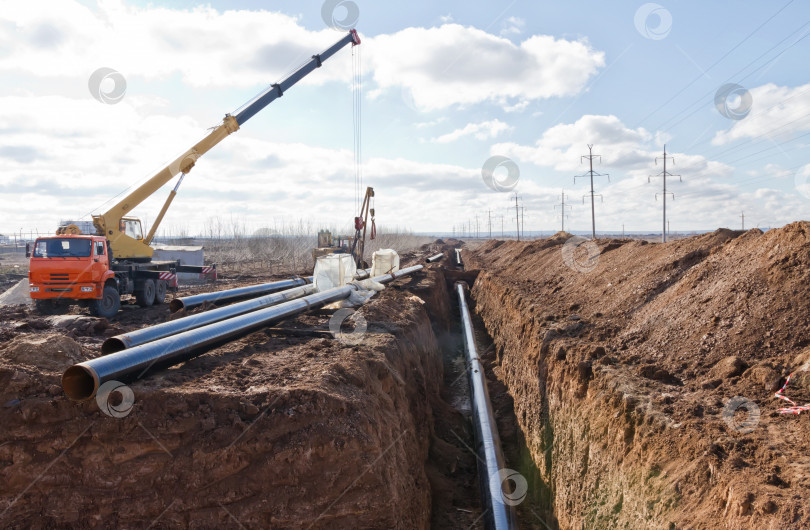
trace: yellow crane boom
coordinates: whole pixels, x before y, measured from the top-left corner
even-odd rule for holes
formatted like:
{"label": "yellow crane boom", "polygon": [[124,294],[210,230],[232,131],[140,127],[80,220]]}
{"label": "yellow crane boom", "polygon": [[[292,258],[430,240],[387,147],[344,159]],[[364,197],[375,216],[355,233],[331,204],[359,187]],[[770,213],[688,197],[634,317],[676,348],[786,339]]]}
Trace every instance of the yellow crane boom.
{"label": "yellow crane boom", "polygon": [[[103,235],[108,239],[114,257],[118,259],[150,260],[154,251],[149,245],[158,227],[176,194],[179,185],[184,175],[191,170],[199,158],[229,135],[237,131],[242,124],[284,93],[288,89],[319,66],[327,59],[348,44],[357,45],[361,42],[356,30],[351,30],[347,35],[320,54],[314,55],[310,60],[284,80],[272,86],[266,91],[250,102],[234,115],[226,114],[221,124],[216,127],[204,138],[124,198],[109,210],[101,215],[93,215],[93,221],[99,235]],[[178,174],[182,176],[171,192],[147,236],[143,238],[140,220],[124,217]]]}

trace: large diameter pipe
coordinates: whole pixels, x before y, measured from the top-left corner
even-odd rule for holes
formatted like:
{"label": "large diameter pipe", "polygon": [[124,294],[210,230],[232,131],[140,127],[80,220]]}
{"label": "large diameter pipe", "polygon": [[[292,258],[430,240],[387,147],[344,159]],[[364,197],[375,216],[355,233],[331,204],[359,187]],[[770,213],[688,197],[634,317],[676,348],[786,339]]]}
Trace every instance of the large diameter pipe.
{"label": "large diameter pipe", "polygon": [[427,257],[426,262],[431,263],[438,261],[443,258],[444,254],[443,253],[439,253],[428,258]]}
{"label": "large diameter pipe", "polygon": [[[274,306],[261,309],[193,329],[71,366],[64,373],[62,379],[63,390],[70,399],[81,400],[92,398],[103,383],[110,380],[138,379],[153,367],[165,367],[198,355],[206,347],[222,343],[237,336],[302,312],[317,308],[329,303],[349,297],[351,293],[359,289],[358,285],[347,285],[306,296]],[[372,278],[379,283],[386,283],[422,269],[421,264],[392,273]]]}
{"label": "large diameter pipe", "polygon": [[464,283],[459,281],[456,285],[460,309],[471,394],[471,398],[478,464],[479,485],[483,506],[486,514],[485,527],[498,530],[512,530],[518,528],[515,509],[513,505],[505,503],[502,485],[504,480],[500,472],[506,467],[493,410],[490,402],[484,368],[481,363],[475,345],[473,328],[466,300]]}
{"label": "large diameter pipe", "polygon": [[170,301],[170,309],[172,313],[184,308],[189,309],[201,305],[206,302],[213,303],[219,303],[263,295],[307,284],[313,282],[313,276],[291,279],[213,292],[206,293],[180,298],[176,298]]}
{"label": "large diameter pipe", "polygon": [[464,264],[462,263],[461,250],[459,249],[455,249],[455,253],[456,263],[457,265],[461,266]]}
{"label": "large diameter pipe", "polygon": [[309,284],[251,299],[167,322],[111,337],[105,340],[101,349],[103,354],[109,354],[193,329],[216,322],[299,298],[313,293],[317,290],[314,285]]}

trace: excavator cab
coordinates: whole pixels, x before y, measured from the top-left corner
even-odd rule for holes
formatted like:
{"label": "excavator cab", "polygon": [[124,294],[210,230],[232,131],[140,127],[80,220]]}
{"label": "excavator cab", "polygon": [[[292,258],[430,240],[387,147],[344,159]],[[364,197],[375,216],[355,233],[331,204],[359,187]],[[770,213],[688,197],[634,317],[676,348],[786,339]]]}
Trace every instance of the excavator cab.
{"label": "excavator cab", "polygon": [[119,231],[124,234],[136,240],[143,240],[143,234],[141,222],[138,218],[122,218],[119,223]]}

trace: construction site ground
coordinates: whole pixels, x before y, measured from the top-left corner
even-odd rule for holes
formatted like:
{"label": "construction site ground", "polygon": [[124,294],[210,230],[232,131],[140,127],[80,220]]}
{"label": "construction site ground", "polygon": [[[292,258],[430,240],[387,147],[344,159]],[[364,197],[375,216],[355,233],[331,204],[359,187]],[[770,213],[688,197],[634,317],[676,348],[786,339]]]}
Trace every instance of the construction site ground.
{"label": "construction site ground", "polygon": [[[394,282],[360,309],[369,326],[358,344],[341,343],[329,332],[328,321],[335,308],[311,312],[259,330],[170,369],[152,372],[128,383],[134,394],[134,406],[119,418],[103,412],[95,400],[79,403],[66,399],[59,384],[62,371],[73,363],[98,356],[104,338],[173,319],[166,304],[143,309],[126,299],[119,315],[110,321],[93,317],[76,305],[64,316],[40,316],[31,305],[0,306],[0,466],[5,480],[0,485],[0,519],[4,527],[19,528],[243,528],[457,528],[480,524],[476,466],[464,367],[442,264]],[[181,288],[179,296],[265,282],[282,278],[242,277]],[[403,266],[423,262],[425,257],[445,247],[450,257],[453,248],[439,242],[402,257]],[[510,410],[501,415],[508,423]]]}
{"label": "construction site ground", "polygon": [[[103,413],[94,399],[80,404],[66,399],[59,384],[62,371],[72,363],[98,356],[104,338],[170,319],[167,305],[143,309],[131,302],[109,323],[75,307],[69,317],[46,317],[23,305],[0,306],[0,525],[13,528],[482,528],[467,388],[452,283],[468,280],[478,349],[485,366],[507,465],[527,478],[528,495],[517,508],[521,528],[801,528],[810,526],[809,414],[779,414],[788,403],[773,397],[793,372],[785,394],[802,405],[810,400],[810,295],[810,224],[802,222],[766,232],[721,230],[664,244],[627,240],[597,240],[593,260],[583,259],[584,244],[572,250],[570,233],[536,241],[436,242],[401,258],[403,268],[443,249],[446,259],[390,284],[359,310],[369,327],[356,345],[335,340],[327,326],[334,309],[320,309],[256,331],[177,366],[129,382],[136,401],[122,418]],[[217,289],[270,281],[268,276],[220,280]],[[464,272],[450,261],[454,247],[463,247]],[[211,290],[211,284],[182,288],[180,296]]]}

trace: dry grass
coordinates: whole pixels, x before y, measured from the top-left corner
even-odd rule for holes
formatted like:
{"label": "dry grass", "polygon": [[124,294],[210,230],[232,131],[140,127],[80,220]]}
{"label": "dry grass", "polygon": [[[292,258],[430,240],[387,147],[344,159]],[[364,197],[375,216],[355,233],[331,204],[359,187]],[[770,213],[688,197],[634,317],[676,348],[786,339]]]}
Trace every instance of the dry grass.
{"label": "dry grass", "polygon": [[[246,224],[238,221],[227,223],[218,218],[211,218],[206,224],[205,230],[199,238],[193,238],[196,244],[202,243],[205,248],[206,263],[216,264],[220,275],[227,277],[236,275],[299,274],[311,274],[314,267],[312,251],[317,246],[317,232],[321,229],[329,229],[334,236],[351,234],[348,229],[331,226],[315,226],[313,222],[301,220],[294,223],[280,223],[256,230],[249,229]],[[380,248],[391,248],[400,253],[411,251],[426,243],[433,242],[432,238],[414,235],[407,230],[398,228],[388,229],[380,227],[375,240],[367,240],[364,257],[370,263],[373,252]],[[162,242],[173,244],[192,244],[187,234],[182,233],[178,236],[161,238]]]}

